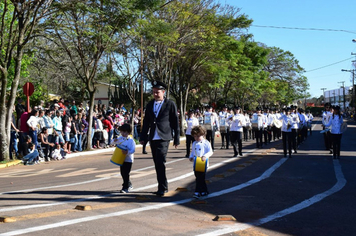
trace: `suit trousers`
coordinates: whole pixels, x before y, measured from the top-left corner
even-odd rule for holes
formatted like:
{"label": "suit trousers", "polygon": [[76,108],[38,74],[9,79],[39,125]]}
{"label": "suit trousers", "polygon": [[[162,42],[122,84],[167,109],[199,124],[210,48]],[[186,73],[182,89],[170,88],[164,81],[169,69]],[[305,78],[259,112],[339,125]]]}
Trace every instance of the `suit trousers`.
{"label": "suit trousers", "polygon": [[155,167],[158,184],[158,191],[168,191],[168,184],[166,176],[166,165],[165,167],[167,153],[168,151],[170,141],[168,140],[153,140],[151,141],[150,142],[151,150]]}

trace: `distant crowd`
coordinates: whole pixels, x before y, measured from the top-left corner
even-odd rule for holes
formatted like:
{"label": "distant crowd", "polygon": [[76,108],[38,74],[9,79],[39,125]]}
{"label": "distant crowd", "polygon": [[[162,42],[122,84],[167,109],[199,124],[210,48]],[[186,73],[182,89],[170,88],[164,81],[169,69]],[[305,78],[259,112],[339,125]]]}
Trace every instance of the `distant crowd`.
{"label": "distant crowd", "polygon": [[[114,104],[110,102],[108,107],[104,104],[94,104],[92,127],[89,127],[88,106],[84,107],[82,103],[76,104],[76,102],[65,100],[62,98],[46,104],[42,102],[37,106],[26,108],[22,99],[18,99],[17,103],[14,108],[14,112],[12,117],[10,151],[10,158],[13,159],[14,154],[18,158],[22,158],[25,164],[30,165],[45,161],[65,159],[67,154],[74,152],[81,152],[87,148],[88,138],[92,139],[92,148],[100,149],[109,147],[115,137],[119,136],[120,133],[118,128],[125,123],[131,123],[132,118],[134,122],[133,133],[134,138],[138,140],[138,130],[141,120],[141,115],[139,110],[132,114],[126,110],[123,104]],[[88,137],[88,128],[92,128],[92,136]]]}

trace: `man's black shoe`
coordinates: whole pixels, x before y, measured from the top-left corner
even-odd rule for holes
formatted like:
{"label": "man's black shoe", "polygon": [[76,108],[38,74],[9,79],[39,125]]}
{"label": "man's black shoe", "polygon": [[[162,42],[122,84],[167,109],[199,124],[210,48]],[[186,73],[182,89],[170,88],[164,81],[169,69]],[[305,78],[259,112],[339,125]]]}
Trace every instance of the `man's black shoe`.
{"label": "man's black shoe", "polygon": [[145,151],[143,151],[142,154],[147,154],[147,152]]}
{"label": "man's black shoe", "polygon": [[160,197],[164,196],[164,194],[168,192],[168,190],[160,191],[162,190],[158,191],[157,191],[152,194],[154,194],[158,196],[162,196]]}

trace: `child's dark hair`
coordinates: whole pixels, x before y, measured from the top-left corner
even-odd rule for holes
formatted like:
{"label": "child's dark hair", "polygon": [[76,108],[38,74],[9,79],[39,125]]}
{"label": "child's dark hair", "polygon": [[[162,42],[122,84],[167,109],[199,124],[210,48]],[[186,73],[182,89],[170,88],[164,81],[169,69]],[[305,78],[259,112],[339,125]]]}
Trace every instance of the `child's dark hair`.
{"label": "child's dark hair", "polygon": [[31,149],[35,146],[34,145],[32,142],[28,144],[28,148]]}
{"label": "child's dark hair", "polygon": [[191,131],[191,135],[193,136],[197,135],[200,136],[204,136],[206,135],[206,131],[204,127],[200,125],[198,126],[194,126]]}
{"label": "child's dark hair", "polygon": [[32,141],[32,140],[31,136],[27,135],[26,134],[25,139],[26,142],[30,140]]}
{"label": "child's dark hair", "polygon": [[120,132],[121,131],[128,132],[130,135],[132,131],[132,128],[130,124],[124,123],[126,124],[124,124],[118,128]]}

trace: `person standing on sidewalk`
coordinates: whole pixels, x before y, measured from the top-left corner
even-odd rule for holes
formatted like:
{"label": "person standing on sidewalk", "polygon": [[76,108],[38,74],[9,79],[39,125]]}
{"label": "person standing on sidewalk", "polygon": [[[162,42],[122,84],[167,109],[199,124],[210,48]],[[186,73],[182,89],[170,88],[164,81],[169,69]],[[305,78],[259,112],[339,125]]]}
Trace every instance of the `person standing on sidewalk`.
{"label": "person standing on sidewalk", "polygon": [[154,99],[149,102],[146,107],[140,139],[140,142],[143,146],[147,140],[149,140],[158,182],[158,190],[154,193],[158,196],[163,196],[168,190],[168,184],[166,176],[166,168],[165,163],[170,141],[173,139],[173,144],[176,149],[180,142],[180,134],[178,114],[176,104],[172,101],[164,97],[165,96],[167,85],[159,81],[153,81],[152,87]]}

